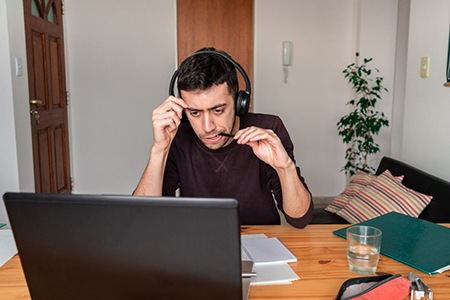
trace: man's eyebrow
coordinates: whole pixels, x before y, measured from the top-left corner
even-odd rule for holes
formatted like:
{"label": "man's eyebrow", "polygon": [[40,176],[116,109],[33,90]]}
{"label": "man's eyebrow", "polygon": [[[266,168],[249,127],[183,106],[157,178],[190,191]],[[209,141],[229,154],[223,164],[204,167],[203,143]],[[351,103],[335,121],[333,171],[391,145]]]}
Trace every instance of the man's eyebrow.
{"label": "man's eyebrow", "polygon": [[190,108],[192,107],[187,107],[186,110],[191,111],[196,111],[194,112],[201,111],[200,109]]}
{"label": "man's eyebrow", "polygon": [[212,107],[207,110],[214,110],[218,108],[220,108],[226,106],[226,103],[221,103],[223,104],[219,104]]}
{"label": "man's eyebrow", "polygon": [[[214,110],[218,108],[220,108],[227,105],[226,103],[221,103],[223,104],[219,104],[207,109],[208,110]],[[189,107],[185,109],[192,112],[197,112],[202,111],[202,109],[198,109]]]}

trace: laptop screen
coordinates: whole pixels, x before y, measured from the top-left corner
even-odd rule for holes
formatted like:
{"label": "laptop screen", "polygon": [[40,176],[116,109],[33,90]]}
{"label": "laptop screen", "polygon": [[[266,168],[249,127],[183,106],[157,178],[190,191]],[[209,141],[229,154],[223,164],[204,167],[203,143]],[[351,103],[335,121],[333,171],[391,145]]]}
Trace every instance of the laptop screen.
{"label": "laptop screen", "polygon": [[230,199],[114,196],[106,195],[75,195],[16,193],[8,193],[3,196],[32,299],[215,299],[242,299],[242,294],[239,213],[238,201]]}

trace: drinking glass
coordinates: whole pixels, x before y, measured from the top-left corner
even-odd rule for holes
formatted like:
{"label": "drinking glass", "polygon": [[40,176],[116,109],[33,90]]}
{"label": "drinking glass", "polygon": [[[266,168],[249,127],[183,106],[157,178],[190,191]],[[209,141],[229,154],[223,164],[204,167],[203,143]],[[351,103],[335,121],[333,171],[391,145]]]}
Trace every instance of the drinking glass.
{"label": "drinking glass", "polygon": [[357,225],[348,228],[346,232],[347,246],[347,252],[349,267],[350,271],[360,274],[372,274],[376,272],[381,247],[382,231],[374,227]]}

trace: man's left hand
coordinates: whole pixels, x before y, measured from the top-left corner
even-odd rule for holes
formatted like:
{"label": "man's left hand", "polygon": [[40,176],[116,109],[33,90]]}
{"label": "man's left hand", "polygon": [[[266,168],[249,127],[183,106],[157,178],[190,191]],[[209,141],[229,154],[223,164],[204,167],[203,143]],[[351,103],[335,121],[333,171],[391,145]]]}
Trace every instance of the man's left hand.
{"label": "man's left hand", "polygon": [[260,159],[271,166],[275,169],[283,169],[288,167],[292,162],[291,158],[289,157],[278,136],[271,130],[252,126],[238,131],[235,135],[234,139],[236,140],[238,144],[247,145],[251,147],[255,155]]}

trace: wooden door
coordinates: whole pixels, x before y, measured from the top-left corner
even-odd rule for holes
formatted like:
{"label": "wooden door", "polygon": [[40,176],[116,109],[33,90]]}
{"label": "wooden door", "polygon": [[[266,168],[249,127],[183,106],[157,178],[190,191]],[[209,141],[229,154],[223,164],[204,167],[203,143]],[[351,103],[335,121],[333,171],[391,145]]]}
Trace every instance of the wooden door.
{"label": "wooden door", "polygon": [[29,81],[30,111],[33,151],[35,186],[36,192],[60,193],[71,193],[69,150],[67,102],[66,89],[63,33],[62,10],[62,0],[24,0],[24,13],[28,71]]}
{"label": "wooden door", "polygon": [[[181,62],[188,56],[199,49],[205,47],[212,47],[226,52],[244,68],[251,82],[253,82],[253,0],[177,0],[177,35],[178,61]],[[240,89],[244,89],[245,84],[242,78],[238,74]]]}

